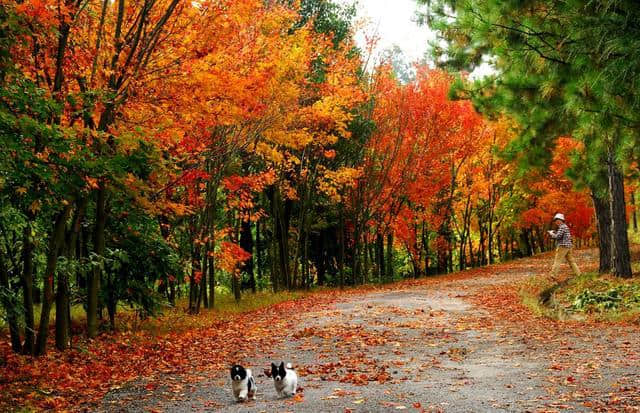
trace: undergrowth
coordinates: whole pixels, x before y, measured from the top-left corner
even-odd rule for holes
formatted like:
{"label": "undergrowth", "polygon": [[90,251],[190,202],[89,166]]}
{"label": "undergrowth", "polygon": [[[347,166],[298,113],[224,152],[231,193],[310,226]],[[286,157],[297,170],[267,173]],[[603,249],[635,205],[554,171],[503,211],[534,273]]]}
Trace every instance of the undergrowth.
{"label": "undergrowth", "polygon": [[[553,285],[543,277],[533,277],[523,284],[520,290],[523,302],[533,312],[538,315],[559,319],[568,318],[615,322],[622,321],[633,321],[640,322],[640,278],[623,279],[609,275],[600,275],[596,273],[585,273],[578,277],[574,277],[564,281],[557,285]],[[544,292],[550,292],[551,299],[544,304],[540,298]]]}

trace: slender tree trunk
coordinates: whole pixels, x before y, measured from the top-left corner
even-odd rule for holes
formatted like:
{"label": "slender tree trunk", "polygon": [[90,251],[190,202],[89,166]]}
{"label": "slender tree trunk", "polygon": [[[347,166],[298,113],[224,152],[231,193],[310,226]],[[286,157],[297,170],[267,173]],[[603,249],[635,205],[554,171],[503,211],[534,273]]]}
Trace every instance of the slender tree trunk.
{"label": "slender tree trunk", "polygon": [[425,261],[424,259],[425,265],[425,275],[429,275],[430,273],[430,255],[429,236],[429,232],[425,223],[423,226],[422,244],[425,252],[424,251]]}
{"label": "slender tree trunk", "polygon": [[539,247],[539,252],[542,253],[546,251],[544,236],[543,231],[540,227],[536,226],[535,229],[535,236],[536,236]]}
{"label": "slender tree trunk", "polygon": [[63,271],[58,271],[57,282],[57,289],[55,298],[56,304],[56,315],[55,334],[56,348],[59,350],[65,350],[70,346],[69,327],[70,327],[69,312],[70,301],[69,296],[69,282],[67,272],[65,268]]}
{"label": "slender tree trunk", "polygon": [[115,316],[116,318],[117,304],[118,300],[116,295],[115,286],[115,282],[114,278],[118,275],[114,274],[104,274],[103,279],[106,285],[106,302],[107,312],[109,320],[109,325],[111,332],[116,330]]}
{"label": "slender tree trunk", "polygon": [[241,291],[240,278],[241,274],[239,273],[235,273],[232,277],[232,287],[234,295],[236,302],[239,302],[241,299]]}
{"label": "slender tree trunk", "polygon": [[54,298],[53,294],[54,276],[56,269],[58,257],[64,240],[65,227],[71,208],[70,206],[66,206],[64,210],[58,213],[55,222],[53,231],[49,243],[49,249],[47,255],[47,260],[46,267],[43,279],[44,287],[44,295],[36,345],[36,355],[44,355],[46,350],[49,327],[50,312]]}
{"label": "slender tree trunk", "polygon": [[387,280],[392,281],[394,276],[393,259],[393,234],[390,230],[387,234],[387,243],[386,258],[386,262]]}
{"label": "slender tree trunk", "polygon": [[376,236],[376,264],[377,266],[379,283],[383,282],[385,272],[384,257],[384,239],[382,234],[379,230]]}
{"label": "slender tree trunk", "polygon": [[283,281],[287,288],[291,289],[291,280],[288,261],[289,259],[288,242],[289,230],[286,207],[283,208],[281,195],[278,189],[274,187],[273,191],[272,202],[272,209],[274,213],[273,217],[275,226],[275,235],[278,246],[278,253],[280,274]]}
{"label": "slender tree trunk", "polygon": [[[203,275],[202,260],[201,252],[202,254],[202,249],[200,245],[197,245],[194,249],[194,254],[192,260],[192,271],[194,275],[194,290],[193,294],[194,298],[194,306],[193,311],[195,314],[199,314],[202,298],[201,287],[207,284],[203,284],[202,279]],[[196,278],[199,273],[200,279]]]}
{"label": "slender tree trunk", "polygon": [[612,223],[613,268],[615,276],[627,278],[632,276],[631,263],[627,230],[626,207],[624,189],[624,178],[619,168],[615,163],[612,157],[613,155],[609,153],[608,165],[611,215]]}
{"label": "slender tree trunk", "polygon": [[240,237],[240,247],[248,253],[252,255],[246,262],[243,268],[243,272],[247,274],[249,279],[249,286],[254,294],[256,291],[256,282],[254,272],[254,258],[253,253],[254,245],[251,224],[250,220],[242,220],[241,226]]}
{"label": "slender tree trunk", "polygon": [[493,212],[492,210],[489,217],[488,226],[487,241],[488,263],[490,265],[494,263],[493,246],[493,239],[494,235],[493,230]]}
{"label": "slender tree trunk", "polygon": [[634,232],[638,232],[638,228],[637,209],[635,195],[635,188],[631,193],[631,203],[633,207],[632,218],[633,224],[633,228]]}
{"label": "slender tree trunk", "polygon": [[344,270],[345,258],[345,236],[344,217],[341,210],[339,215],[340,219],[338,231],[339,245],[340,250],[338,266],[339,268],[340,288],[344,288],[345,276]]}
{"label": "slender tree trunk", "polygon": [[205,247],[205,253],[202,259],[203,265],[202,263],[203,268],[202,273],[201,284],[200,289],[203,308],[209,308],[209,301],[207,293],[207,277],[209,260],[208,259],[208,251]]}
{"label": "slender tree trunk", "polygon": [[189,302],[188,309],[190,314],[195,314],[195,306],[197,299],[197,284],[195,279],[194,268],[192,268],[189,277]]}
{"label": "slender tree trunk", "polygon": [[478,265],[480,266],[484,266],[486,262],[485,237],[485,232],[484,225],[480,224],[480,239],[478,247]]}
{"label": "slender tree trunk", "polygon": [[[96,337],[98,333],[98,311],[101,271],[100,267],[95,267],[89,274],[87,298],[87,333],[90,338]],[[96,209],[96,222],[94,232],[94,252],[102,262],[105,249],[105,229],[107,217],[106,210],[106,192],[105,183],[101,181],[100,186],[97,192]]]}
{"label": "slender tree trunk", "polygon": [[271,280],[274,293],[279,290],[279,281],[278,281],[280,277],[278,273],[277,258],[276,260],[277,252],[277,243],[274,237],[277,231],[277,225],[275,215],[272,215],[272,229],[270,239],[269,257],[269,261],[271,265]]}
{"label": "slender tree trunk", "polygon": [[309,256],[308,236],[309,232],[308,228],[307,228],[304,235],[302,240],[303,244],[302,262],[303,266],[303,286],[308,289],[310,288],[313,281],[310,279]]}
{"label": "slender tree trunk", "polygon": [[261,234],[261,225],[262,227],[261,221],[256,221],[256,243],[255,241],[256,252],[255,263],[257,271],[257,276],[260,281],[263,277],[263,266],[262,268],[263,260],[262,258],[263,252],[262,253],[263,248]]}
{"label": "slender tree trunk", "polygon": [[516,252],[514,244],[517,242],[513,234],[510,234],[508,244],[507,246],[508,250],[507,249],[508,258],[512,260],[516,258]]}
{"label": "slender tree trunk", "polygon": [[[69,273],[68,268],[58,272],[58,280],[56,296],[56,327],[55,331],[56,345],[57,349],[62,350],[67,349],[70,345],[71,318],[70,317],[70,302]],[[81,222],[84,217],[89,198],[83,197],[79,202],[69,231],[65,243],[67,247],[66,256],[69,261],[75,260],[77,242],[81,228]]]}
{"label": "slender tree trunk", "polygon": [[9,298],[9,294],[13,293],[13,289],[10,284],[8,269],[4,257],[4,253],[0,250],[0,289],[6,290],[4,292],[0,291],[0,302],[4,308],[9,328],[12,349],[15,353],[19,353],[22,351],[22,347],[18,323],[16,315],[17,313],[17,306]]}
{"label": "slender tree trunk", "polygon": [[358,280],[360,275],[360,265],[359,267],[360,259],[360,246],[361,248],[360,239],[360,224],[354,221],[354,227],[353,240],[354,244],[352,260],[352,285],[357,285]]}
{"label": "slender tree trunk", "polygon": [[218,188],[220,179],[218,174],[214,182],[213,183],[209,182],[207,185],[208,191],[207,197],[208,219],[208,235],[210,239],[207,245],[207,251],[208,253],[206,258],[208,261],[207,269],[209,285],[209,293],[208,308],[213,309],[215,301],[215,258],[214,256],[216,243],[215,239],[216,227],[216,212]]}
{"label": "slender tree trunk", "polygon": [[367,283],[369,274],[369,264],[370,266],[368,252],[369,246],[367,242],[367,237],[365,236],[364,235],[363,240],[362,248],[364,261],[363,267],[362,282],[363,285]]}
{"label": "slender tree trunk", "polygon": [[22,279],[23,295],[23,302],[25,322],[25,341],[23,347],[23,353],[28,354],[35,354],[35,321],[33,304],[33,277],[34,273],[33,258],[33,254],[34,246],[32,236],[32,224],[29,222],[25,227],[23,231],[23,249],[22,253],[23,265]]}
{"label": "slender tree trunk", "polygon": [[530,231],[526,229],[523,229],[521,233],[521,237],[523,241],[525,248],[525,252],[526,256],[532,256],[532,249],[528,233]]}
{"label": "slender tree trunk", "polygon": [[[317,263],[317,283],[321,286],[325,285],[326,274],[328,265],[328,255],[327,240],[329,233],[326,229],[320,231],[319,241],[318,239],[319,246],[315,248],[312,240],[311,247],[311,251],[316,251]],[[338,244],[336,242],[334,245]]]}

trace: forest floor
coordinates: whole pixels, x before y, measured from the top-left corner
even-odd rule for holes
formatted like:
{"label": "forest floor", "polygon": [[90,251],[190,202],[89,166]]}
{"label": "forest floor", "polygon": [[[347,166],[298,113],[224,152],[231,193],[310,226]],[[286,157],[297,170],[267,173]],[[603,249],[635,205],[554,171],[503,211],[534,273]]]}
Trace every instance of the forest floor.
{"label": "forest floor", "polygon": [[[122,387],[112,386],[97,408],[103,411],[151,412],[156,411],[297,412],[462,411],[640,411],[640,328],[639,324],[578,321],[558,321],[536,315],[523,304],[519,289],[529,277],[549,271],[552,258],[548,253],[540,256],[485,268],[388,286],[314,295],[240,316],[233,322],[241,327],[228,334],[223,330],[191,337],[191,345],[184,355],[145,378],[132,381]],[[233,402],[227,368],[236,361],[253,369],[258,385],[257,401],[240,404]],[[291,362],[299,375],[300,392],[294,398],[279,400],[265,371],[272,361]],[[592,269],[597,257],[597,250],[583,250],[576,253],[579,265]]]}

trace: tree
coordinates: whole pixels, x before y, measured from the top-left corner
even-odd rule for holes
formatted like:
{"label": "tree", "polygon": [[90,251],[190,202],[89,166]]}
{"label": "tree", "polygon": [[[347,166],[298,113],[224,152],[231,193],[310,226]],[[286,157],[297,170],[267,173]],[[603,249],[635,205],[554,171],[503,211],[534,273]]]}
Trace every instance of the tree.
{"label": "tree", "polygon": [[[428,6],[425,18],[440,34],[446,45],[436,44],[432,50],[443,66],[473,68],[488,56],[498,73],[461,93],[473,100],[484,113],[509,112],[523,127],[523,133],[512,145],[511,150],[525,168],[542,167],[550,161],[550,150],[559,136],[571,135],[583,141],[593,163],[588,166],[594,175],[601,166],[600,160],[605,159],[609,204],[612,222],[613,270],[618,276],[631,276],[626,227],[624,191],[622,171],[625,167],[628,149],[637,139],[638,117],[637,74],[640,67],[636,52],[638,47],[636,22],[639,11],[633,3],[608,1],[555,3],[541,2],[518,3],[493,1],[481,2],[420,1]],[[602,190],[593,186],[594,197],[601,197]]]}

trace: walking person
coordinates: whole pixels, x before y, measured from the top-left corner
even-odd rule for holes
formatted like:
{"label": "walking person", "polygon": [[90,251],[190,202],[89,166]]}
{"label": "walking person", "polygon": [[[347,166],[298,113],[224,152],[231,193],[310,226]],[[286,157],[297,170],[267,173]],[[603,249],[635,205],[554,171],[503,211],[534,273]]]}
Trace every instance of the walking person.
{"label": "walking person", "polygon": [[558,273],[562,262],[566,260],[571,267],[575,276],[579,276],[581,273],[575,261],[573,254],[573,247],[571,235],[569,228],[566,224],[564,214],[556,213],[553,219],[553,221],[556,227],[556,231],[548,231],[549,235],[556,241],[556,252],[552,270],[552,281],[557,282]]}

